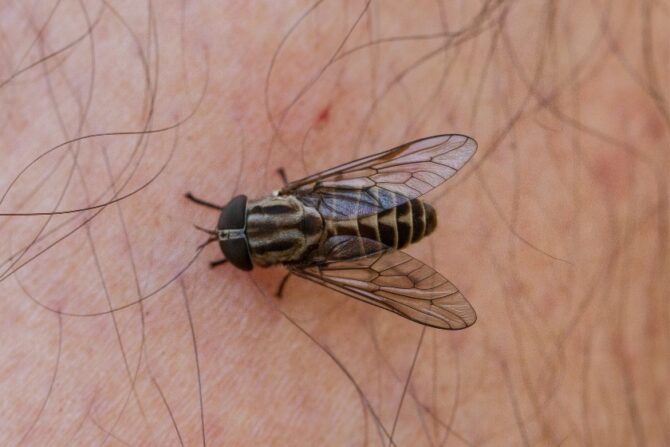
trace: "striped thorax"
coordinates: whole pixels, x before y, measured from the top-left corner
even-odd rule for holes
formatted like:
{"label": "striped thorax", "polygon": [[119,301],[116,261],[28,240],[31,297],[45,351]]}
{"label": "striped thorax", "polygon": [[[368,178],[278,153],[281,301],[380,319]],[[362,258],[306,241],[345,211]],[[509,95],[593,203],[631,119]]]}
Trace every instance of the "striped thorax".
{"label": "striped thorax", "polygon": [[315,209],[305,205],[292,196],[270,196],[257,201],[250,201],[247,206],[246,231],[251,259],[256,264],[263,267],[282,263],[299,262],[306,253],[316,248],[322,238],[324,223],[322,217]]}

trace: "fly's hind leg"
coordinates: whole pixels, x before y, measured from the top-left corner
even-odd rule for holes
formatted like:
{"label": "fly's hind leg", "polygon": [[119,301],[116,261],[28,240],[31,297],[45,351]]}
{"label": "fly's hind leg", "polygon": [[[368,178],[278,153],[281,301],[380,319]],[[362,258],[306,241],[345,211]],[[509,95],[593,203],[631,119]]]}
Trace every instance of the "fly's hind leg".
{"label": "fly's hind leg", "polygon": [[289,278],[292,274],[291,272],[287,272],[287,273],[283,278],[281,282],[275,295],[277,298],[281,299],[283,296],[283,291],[286,284]]}

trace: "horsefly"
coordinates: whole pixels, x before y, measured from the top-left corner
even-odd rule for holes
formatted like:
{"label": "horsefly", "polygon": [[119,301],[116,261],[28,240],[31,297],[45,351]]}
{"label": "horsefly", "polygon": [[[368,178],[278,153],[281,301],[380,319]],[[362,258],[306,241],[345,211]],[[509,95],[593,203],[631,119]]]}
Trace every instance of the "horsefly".
{"label": "horsefly", "polygon": [[281,264],[289,271],[279,287],[279,297],[291,273],[424,325],[444,329],[464,329],[476,321],[475,311],[456,287],[434,269],[400,250],[432,233],[436,226],[436,212],[430,205],[417,199],[454,175],[473,155],[477,148],[476,141],[466,136],[453,134],[424,138],[314,174],[294,182],[288,182],[284,173],[280,170],[285,182],[284,188],[258,200],[248,200],[246,195],[238,195],[223,207],[194,197],[190,192],[185,195],[193,202],[222,211],[215,231],[205,230],[212,235],[208,242],[218,241],[225,258],[211,263],[212,267],[229,262],[239,269],[250,271],[254,265],[265,267]]}

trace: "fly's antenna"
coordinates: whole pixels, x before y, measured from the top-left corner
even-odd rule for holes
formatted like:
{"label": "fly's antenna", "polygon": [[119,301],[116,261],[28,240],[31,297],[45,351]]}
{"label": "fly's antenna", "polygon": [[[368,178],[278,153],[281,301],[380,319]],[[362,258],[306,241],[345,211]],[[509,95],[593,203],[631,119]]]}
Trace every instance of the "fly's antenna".
{"label": "fly's antenna", "polygon": [[216,241],[217,239],[217,237],[211,237],[197,247],[196,251],[198,251],[202,249],[211,243]]}
{"label": "fly's antenna", "polygon": [[194,224],[194,227],[198,230],[206,233],[212,236],[217,236],[217,232],[216,231],[207,229],[200,226],[196,224]]}
{"label": "fly's antenna", "polygon": [[201,250],[202,249],[206,246],[215,241],[218,240],[218,236],[216,232],[212,230],[206,229],[195,224],[194,223],[194,227],[198,230],[206,233],[210,235],[210,237],[204,242],[200,244],[197,248],[197,250]]}

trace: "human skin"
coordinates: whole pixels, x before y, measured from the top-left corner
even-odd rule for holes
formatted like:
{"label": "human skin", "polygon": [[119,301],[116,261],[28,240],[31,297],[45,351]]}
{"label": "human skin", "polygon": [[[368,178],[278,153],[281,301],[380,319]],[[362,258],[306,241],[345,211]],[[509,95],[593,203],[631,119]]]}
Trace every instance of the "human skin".
{"label": "human skin", "polygon": [[[670,338],[668,242],[669,94],[667,2],[363,2],[277,2],[213,1],[109,2],[64,0],[60,2],[0,2],[1,197],[0,216],[0,445],[559,445],[669,445],[668,389]],[[210,270],[207,262],[222,257],[216,244],[196,249],[208,237],[192,225],[214,228],[218,213],[185,200],[185,191],[222,205],[239,192],[255,199],[282,185],[276,169],[282,166],[292,179],[417,138],[442,133],[464,133],[477,139],[480,150],[456,177],[425,198],[438,210],[438,230],[409,251],[457,284],[479,314],[474,327],[455,332],[427,328],[299,279],[290,278],[281,301],[273,296],[285,272],[280,267],[243,272],[226,265]]]}

